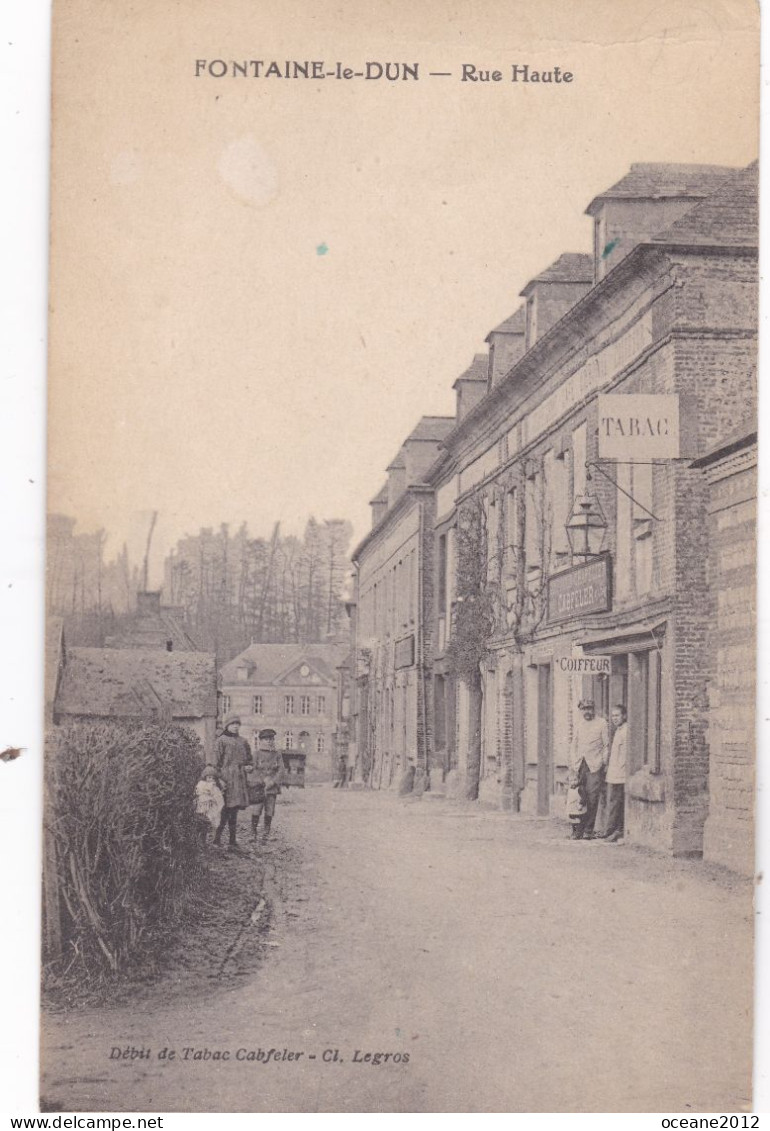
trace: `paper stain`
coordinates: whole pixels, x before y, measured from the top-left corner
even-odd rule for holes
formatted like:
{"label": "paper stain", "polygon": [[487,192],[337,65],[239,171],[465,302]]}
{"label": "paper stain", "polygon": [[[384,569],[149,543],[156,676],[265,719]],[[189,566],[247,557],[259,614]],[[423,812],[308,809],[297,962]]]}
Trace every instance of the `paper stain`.
{"label": "paper stain", "polygon": [[270,203],[278,193],[279,183],[277,169],[266,151],[252,135],[246,135],[230,143],[223,152],[218,162],[218,170],[223,180],[239,199],[249,204],[264,206]]}
{"label": "paper stain", "polygon": [[21,756],[21,755],[26,748],[20,748],[8,747],[0,753],[0,761],[9,762],[14,760]]}
{"label": "paper stain", "polygon": [[143,174],[142,159],[138,151],[132,149],[121,151],[114,156],[110,165],[109,177],[111,184],[119,186],[129,186],[140,180]]}
{"label": "paper stain", "polygon": [[317,245],[316,250],[316,254],[319,256],[323,256],[328,253],[329,249],[325,242],[320,243],[322,244]]}

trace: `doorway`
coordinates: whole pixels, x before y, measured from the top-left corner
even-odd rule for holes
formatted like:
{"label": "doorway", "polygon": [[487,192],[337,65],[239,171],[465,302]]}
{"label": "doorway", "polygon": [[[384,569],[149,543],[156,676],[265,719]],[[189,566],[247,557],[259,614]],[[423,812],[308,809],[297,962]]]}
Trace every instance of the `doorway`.
{"label": "doorway", "polygon": [[538,665],[538,737],[537,760],[537,812],[539,816],[547,816],[550,812],[550,801],[553,790],[553,704],[551,663]]}

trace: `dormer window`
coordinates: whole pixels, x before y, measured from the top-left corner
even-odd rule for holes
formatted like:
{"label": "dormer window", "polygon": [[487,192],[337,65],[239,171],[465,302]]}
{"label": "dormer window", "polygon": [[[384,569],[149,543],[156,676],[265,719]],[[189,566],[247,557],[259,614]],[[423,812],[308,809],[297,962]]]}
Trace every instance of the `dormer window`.
{"label": "dormer window", "polygon": [[246,665],[242,665],[237,668],[237,677],[239,682],[246,682],[248,678],[248,668]]}

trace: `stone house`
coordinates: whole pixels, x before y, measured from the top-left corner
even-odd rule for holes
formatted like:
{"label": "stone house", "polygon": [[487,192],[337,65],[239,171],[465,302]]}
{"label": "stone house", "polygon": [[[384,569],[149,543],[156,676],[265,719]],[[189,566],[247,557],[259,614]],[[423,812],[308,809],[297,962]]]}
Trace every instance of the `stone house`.
{"label": "stone house", "polygon": [[141,719],[166,720],[190,728],[200,739],[204,752],[210,753],[215,739],[217,696],[216,659],[214,655],[200,652],[172,652],[142,648],[127,649],[67,647],[54,703],[53,720],[57,725],[72,720],[120,720]]}
{"label": "stone house", "polygon": [[[355,679],[351,724],[357,756],[356,777],[375,788],[393,787],[410,764],[427,768],[432,710],[429,658],[432,652],[431,619],[424,612],[432,600],[433,560],[434,495],[423,482],[443,440],[454,426],[454,418],[424,417],[407,437],[388,469],[388,482],[372,501],[372,530],[351,555],[356,571],[354,635]],[[465,388],[479,385],[476,372],[457,380]]]}
{"label": "stone house", "polygon": [[306,754],[308,775],[328,779],[332,769],[338,723],[337,713],[339,666],[344,663],[349,652],[349,643],[253,644],[222,667],[219,711],[220,725],[228,714],[237,713],[242,719],[241,732],[254,750],[260,729],[273,729],[276,733],[276,744],[279,749],[300,751]]}
{"label": "stone house", "polygon": [[[405,444],[389,469],[388,485],[372,501],[374,528],[358,549],[357,733],[372,749],[371,765],[402,765],[411,752],[429,772],[431,790],[465,775],[470,739],[468,689],[453,676],[447,653],[457,610],[458,517],[471,505],[482,517],[482,553],[495,624],[482,674],[480,799],[492,804],[544,816],[562,813],[570,745],[579,698],[590,695],[605,717],[616,702],[628,711],[630,764],[626,790],[627,838],[676,854],[702,853],[719,860],[748,851],[752,718],[748,686],[730,684],[729,649],[739,647],[750,676],[752,639],[728,640],[728,620],[714,619],[715,599],[728,607],[724,557],[714,564],[715,532],[731,519],[717,516],[726,481],[749,489],[724,448],[736,420],[753,420],[756,410],[757,256],[757,168],[640,164],[587,206],[594,227],[593,254],[565,253],[521,289],[522,305],[487,335],[486,382],[480,354],[455,384],[458,413],[419,480],[409,480]],[[657,447],[632,424],[609,455],[609,427],[623,428],[607,405],[659,407],[658,436],[671,435]],[[414,691],[397,662],[397,646],[410,635],[422,642]],[[742,498],[742,569],[751,568],[752,539]],[[589,548],[585,515],[591,511],[604,545]],[[396,568],[414,548],[422,565],[415,576]],[[373,784],[392,782],[395,770],[383,769]],[[715,451],[723,453],[706,465],[697,461]],[[424,532],[432,514],[433,542]]]}
{"label": "stone house", "polygon": [[[626,790],[629,839],[678,853],[701,852],[709,801],[708,686],[703,662],[709,625],[707,483],[691,463],[755,411],[756,297],[756,165],[745,170],[669,165],[633,167],[628,176],[589,204],[596,231],[592,271],[583,255],[564,256],[524,288],[525,351],[444,440],[442,456],[426,477],[436,497],[436,652],[433,658],[436,742],[431,756],[444,770],[462,766],[468,747],[468,707],[463,686],[450,689],[443,648],[451,622],[453,542],[459,508],[473,502],[483,508],[489,581],[497,600],[496,626],[484,672],[481,798],[543,815],[560,811],[577,698],[590,692],[602,714],[618,701],[628,708],[632,768]],[[599,396],[608,393],[678,397],[681,436],[678,458],[617,460],[599,458]],[[576,566],[566,529],[575,498],[595,498],[607,524],[604,555]],[[575,656],[601,658],[607,674],[574,676]]]}

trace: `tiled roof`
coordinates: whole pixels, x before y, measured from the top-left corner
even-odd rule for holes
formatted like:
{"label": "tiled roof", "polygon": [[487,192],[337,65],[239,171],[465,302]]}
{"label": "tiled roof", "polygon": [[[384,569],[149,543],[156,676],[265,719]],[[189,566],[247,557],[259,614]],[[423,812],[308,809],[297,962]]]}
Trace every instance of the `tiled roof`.
{"label": "tiled roof", "polygon": [[272,684],[288,671],[305,662],[331,683],[336,681],[336,667],[343,661],[349,650],[349,644],[333,644],[312,643],[308,644],[253,644],[222,667],[222,686],[237,685],[237,669],[245,662],[254,666],[250,672],[249,683],[261,685]]}
{"label": "tiled roof", "polygon": [[720,186],[703,201],[692,208],[665,231],[653,238],[658,242],[695,244],[756,245],[758,241],[758,162],[753,162],[749,166],[722,179]]}
{"label": "tiled roof", "polygon": [[583,253],[563,253],[558,259],[542,272],[529,281],[520,293],[524,296],[528,295],[533,286],[538,283],[577,283],[594,284],[594,264],[592,255]]}
{"label": "tiled roof", "polygon": [[421,418],[417,426],[408,436],[406,440],[429,441],[442,441],[454,427],[456,422],[455,417],[440,417],[426,416]]}
{"label": "tiled roof", "polygon": [[212,717],[216,715],[217,700],[215,655],[199,652],[173,652],[138,648],[122,649],[71,648],[67,650],[63,675],[56,703],[57,713],[69,715],[105,717],[131,717],[146,714],[155,706],[168,705],[175,718]]}
{"label": "tiled roof", "polygon": [[520,305],[516,311],[501,323],[490,331],[485,340],[488,341],[492,334],[500,333],[517,334],[524,334],[526,330],[526,309],[524,305]]}
{"label": "tiled roof", "polygon": [[630,170],[621,180],[594,198],[586,208],[586,213],[593,214],[599,202],[608,199],[657,199],[679,197],[703,198],[713,192],[722,180],[735,170],[727,166],[667,163],[638,163],[631,165]]}
{"label": "tiled roof", "polygon": [[757,431],[756,420],[749,420],[742,424],[703,455],[694,461],[690,466],[694,468],[704,468],[733,453],[757,444]]}
{"label": "tiled roof", "polygon": [[470,366],[458,377],[453,386],[454,389],[460,381],[465,381],[488,383],[488,354],[476,354]]}

